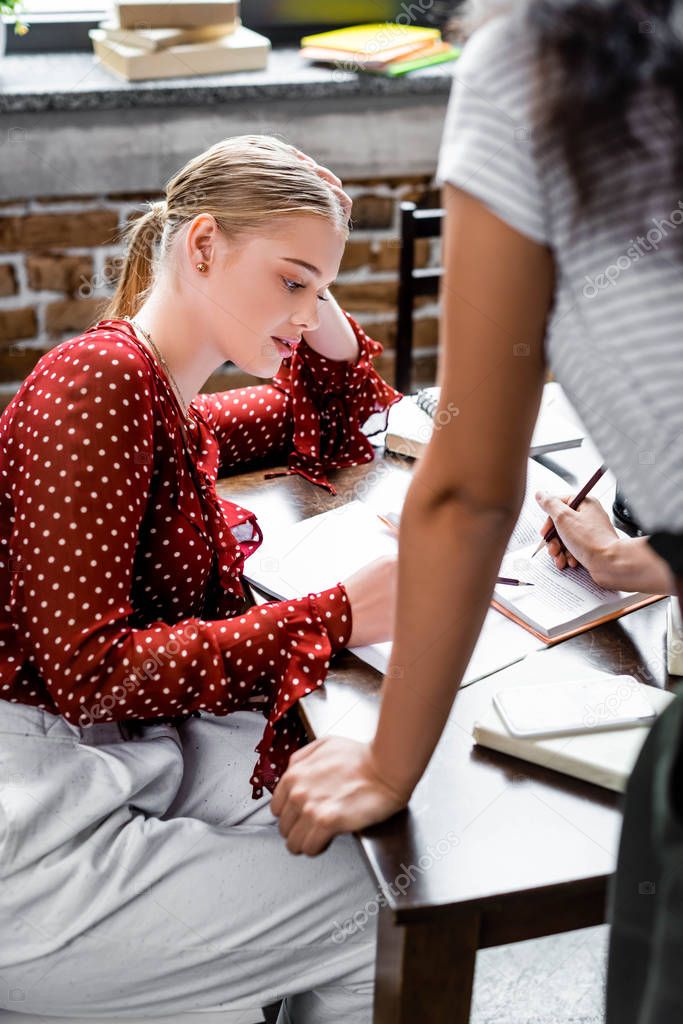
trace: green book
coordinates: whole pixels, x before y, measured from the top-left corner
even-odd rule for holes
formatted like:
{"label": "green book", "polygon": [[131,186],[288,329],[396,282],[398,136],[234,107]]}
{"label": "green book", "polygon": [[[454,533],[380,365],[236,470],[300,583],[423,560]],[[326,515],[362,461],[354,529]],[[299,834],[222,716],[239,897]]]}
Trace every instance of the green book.
{"label": "green book", "polygon": [[375,70],[363,69],[365,73],[379,75],[387,77],[396,77],[410,72],[417,69],[453,60],[460,56],[461,49],[453,46],[452,50],[432,55],[405,61],[399,61],[388,65],[382,69]]}

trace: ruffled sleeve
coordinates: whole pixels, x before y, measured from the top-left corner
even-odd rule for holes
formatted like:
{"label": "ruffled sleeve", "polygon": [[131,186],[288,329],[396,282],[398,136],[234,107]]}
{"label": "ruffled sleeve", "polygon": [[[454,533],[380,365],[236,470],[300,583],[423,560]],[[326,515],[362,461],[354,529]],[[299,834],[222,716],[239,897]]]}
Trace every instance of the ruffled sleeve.
{"label": "ruffled sleeve", "polygon": [[[307,743],[307,736],[296,706],[297,700],[323,685],[333,655],[347,645],[352,629],[351,607],[343,584],[338,583],[336,587],[290,602],[277,602],[274,606],[286,621],[286,638],[279,652],[284,663],[274,689],[267,695],[263,695],[267,723],[263,736],[255,748],[259,758],[250,779],[253,799],[261,798],[264,787],[273,792],[287,766],[291,753]],[[264,605],[259,610],[262,615],[269,606]]]}
{"label": "ruffled sleeve", "polygon": [[[336,494],[336,490],[327,477],[326,472],[372,461],[375,452],[368,438],[378,431],[385,430],[389,407],[403,396],[383,379],[373,365],[374,358],[384,350],[381,343],[370,338],[350,314],[342,310],[353,330],[359,345],[359,353],[355,362],[334,360],[320,355],[303,340],[273,380],[273,386],[290,397],[292,426],[291,447],[288,457],[288,473],[296,473]],[[367,433],[361,429],[368,419],[375,413],[383,413],[382,422]],[[265,475],[269,477],[282,474],[275,472]]]}

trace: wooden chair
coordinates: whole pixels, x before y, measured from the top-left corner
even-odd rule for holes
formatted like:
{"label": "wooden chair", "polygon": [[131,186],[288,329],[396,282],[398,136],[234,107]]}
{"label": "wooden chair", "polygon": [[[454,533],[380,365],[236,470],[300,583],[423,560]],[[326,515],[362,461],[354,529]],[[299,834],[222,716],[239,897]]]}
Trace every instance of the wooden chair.
{"label": "wooden chair", "polygon": [[395,388],[407,394],[411,385],[414,301],[418,295],[438,295],[440,279],[444,268],[415,268],[415,243],[417,239],[439,237],[441,233],[445,212],[442,208],[418,209],[415,202],[401,202],[400,211],[400,252],[395,374]]}

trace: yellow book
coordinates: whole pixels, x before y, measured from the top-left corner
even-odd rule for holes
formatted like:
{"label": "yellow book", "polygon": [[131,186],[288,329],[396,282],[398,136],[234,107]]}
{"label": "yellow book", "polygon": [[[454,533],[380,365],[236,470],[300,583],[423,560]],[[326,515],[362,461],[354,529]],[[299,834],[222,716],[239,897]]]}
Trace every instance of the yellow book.
{"label": "yellow book", "polygon": [[394,50],[398,47],[412,43],[417,44],[441,38],[440,29],[397,24],[391,22],[354,26],[306,36],[301,39],[301,46],[321,48],[338,51],[342,54],[377,56],[388,50]]}

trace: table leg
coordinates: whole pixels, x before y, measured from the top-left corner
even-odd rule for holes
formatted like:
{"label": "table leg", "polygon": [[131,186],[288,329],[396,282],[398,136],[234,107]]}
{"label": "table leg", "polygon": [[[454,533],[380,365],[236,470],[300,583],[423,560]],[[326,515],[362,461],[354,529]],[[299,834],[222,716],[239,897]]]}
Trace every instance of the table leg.
{"label": "table leg", "polygon": [[379,912],[376,978],[373,1024],[465,1024],[469,1021],[474,969],[479,936],[479,915],[475,913],[454,918],[444,915],[432,921],[396,924],[390,907],[382,907]]}

